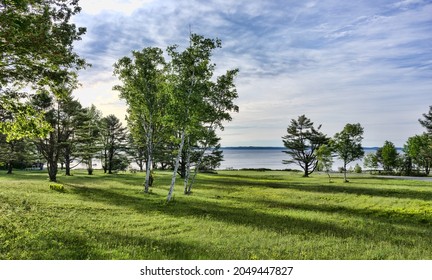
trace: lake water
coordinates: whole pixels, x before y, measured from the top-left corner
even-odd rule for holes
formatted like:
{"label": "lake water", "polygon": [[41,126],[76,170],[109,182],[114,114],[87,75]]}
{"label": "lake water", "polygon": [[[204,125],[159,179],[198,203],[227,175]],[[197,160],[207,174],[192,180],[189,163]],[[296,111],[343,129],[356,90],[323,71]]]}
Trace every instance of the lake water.
{"label": "lake water", "polygon": [[[222,170],[227,169],[237,169],[250,168],[254,169],[263,168],[276,170],[291,169],[302,170],[297,164],[283,164],[282,161],[288,159],[288,155],[282,151],[287,149],[280,147],[236,147],[230,148],[226,147],[221,149],[223,151],[224,159],[221,163],[221,165],[218,169]],[[343,162],[335,157],[332,167],[333,170],[338,170],[338,167],[343,167]],[[347,168],[353,168],[357,163],[364,169],[362,160],[356,161],[348,164]],[[365,154],[370,153],[376,153],[376,148],[365,148]],[[94,169],[101,169],[100,160],[94,160],[95,165]],[[88,167],[83,164],[80,164],[76,167],[84,169]],[[136,164],[132,163],[132,168],[139,168]]]}
{"label": "lake water", "polygon": [[[261,168],[265,168],[277,170],[282,169],[293,169],[302,170],[297,164],[283,164],[282,161],[288,159],[288,155],[282,151],[286,148],[252,147],[236,147],[234,148],[222,148],[224,157],[224,159],[219,169],[224,169]],[[343,166],[343,162],[335,157],[332,168],[334,171]],[[358,163],[364,169],[362,159],[357,161],[347,164],[347,168],[353,167]],[[365,154],[370,153],[375,153],[376,148],[365,148]]]}

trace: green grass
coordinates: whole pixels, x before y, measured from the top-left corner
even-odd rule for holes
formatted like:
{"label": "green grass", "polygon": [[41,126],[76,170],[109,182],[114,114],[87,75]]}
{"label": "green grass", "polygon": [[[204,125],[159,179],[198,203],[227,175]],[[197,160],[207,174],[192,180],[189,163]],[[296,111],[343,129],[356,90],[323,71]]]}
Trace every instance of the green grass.
{"label": "green grass", "polygon": [[33,172],[17,172],[11,176],[0,172],[0,259],[432,259],[432,182],[385,179],[351,175],[350,183],[343,183],[341,178],[334,178],[334,183],[328,183],[326,175],[313,174],[312,178],[302,178],[301,174],[278,171],[222,171],[217,174],[199,174],[193,194],[189,196],[182,195],[181,180],[176,187],[174,202],[165,204],[170,178],[170,173],[157,172],[154,186],[149,194],[142,194],[144,174],[125,174],[105,175],[97,172],[92,176],[85,175],[84,171],[75,171],[72,177],[59,176],[59,182],[64,188],[63,192],[51,189],[45,173]]}

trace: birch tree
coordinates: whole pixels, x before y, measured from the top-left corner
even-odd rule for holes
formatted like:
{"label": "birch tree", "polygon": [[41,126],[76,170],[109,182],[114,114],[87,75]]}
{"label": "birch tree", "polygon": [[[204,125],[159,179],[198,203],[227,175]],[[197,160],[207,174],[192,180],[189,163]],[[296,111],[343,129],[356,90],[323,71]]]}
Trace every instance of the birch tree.
{"label": "birch tree", "polygon": [[166,76],[165,72],[166,68],[162,50],[158,48],[145,48],[141,52],[135,51],[132,52],[132,59],[128,57],[124,57],[117,62],[114,66],[114,72],[124,84],[113,87],[120,92],[120,97],[126,101],[128,108],[128,124],[133,137],[136,143],[145,143],[146,151],[146,175],[144,185],[144,192],[149,193],[150,178],[154,149],[155,145],[158,141],[158,135],[162,135],[161,130],[163,129],[162,120],[166,111],[167,100],[166,95]]}
{"label": "birch tree", "polygon": [[232,120],[231,112],[239,112],[239,107],[233,103],[238,96],[234,81],[238,73],[238,69],[232,69],[234,70],[229,70],[223,75],[217,77],[216,82],[209,82],[210,86],[209,90],[204,98],[204,104],[201,116],[201,123],[203,124],[202,137],[198,140],[201,144],[198,153],[198,157],[192,177],[189,183],[190,170],[186,173],[189,177],[186,177],[184,193],[190,195],[194,181],[205,154],[210,147],[217,147],[220,139],[216,135],[216,129],[224,130],[224,126],[223,123]]}
{"label": "birch tree", "polygon": [[[171,70],[172,94],[170,110],[171,120],[179,132],[179,145],[170,187],[167,198],[167,202],[171,200],[173,195],[177,172],[182,154],[185,151],[187,171],[185,178],[185,192],[188,192],[188,182],[190,174],[190,157],[194,140],[192,136],[196,130],[207,125],[207,129],[213,130],[215,125],[220,123],[225,119],[217,117],[216,119],[209,118],[210,115],[214,117],[217,110],[212,103],[215,100],[217,91],[215,85],[221,85],[222,83],[212,81],[216,64],[210,62],[214,50],[221,47],[221,41],[218,39],[209,39],[197,34],[190,34],[189,45],[184,51],[180,52],[177,45],[172,46],[168,48],[168,53],[171,58],[170,69]],[[232,103],[219,113],[224,112],[224,118],[231,119],[225,114],[226,110],[239,110]],[[225,90],[231,94],[233,98],[237,97],[235,90],[226,83]],[[232,70],[223,77],[234,78],[238,70]]]}

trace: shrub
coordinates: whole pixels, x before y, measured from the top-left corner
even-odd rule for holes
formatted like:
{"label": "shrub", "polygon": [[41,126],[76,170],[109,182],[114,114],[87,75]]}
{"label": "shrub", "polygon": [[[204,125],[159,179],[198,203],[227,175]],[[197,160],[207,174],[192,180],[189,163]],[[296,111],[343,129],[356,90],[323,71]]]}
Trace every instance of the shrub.
{"label": "shrub", "polygon": [[49,185],[51,190],[59,191],[60,192],[64,192],[64,186],[62,184],[54,183],[50,183],[50,185]]}
{"label": "shrub", "polygon": [[356,164],[354,168],[355,173],[362,173],[362,169],[359,164]]}

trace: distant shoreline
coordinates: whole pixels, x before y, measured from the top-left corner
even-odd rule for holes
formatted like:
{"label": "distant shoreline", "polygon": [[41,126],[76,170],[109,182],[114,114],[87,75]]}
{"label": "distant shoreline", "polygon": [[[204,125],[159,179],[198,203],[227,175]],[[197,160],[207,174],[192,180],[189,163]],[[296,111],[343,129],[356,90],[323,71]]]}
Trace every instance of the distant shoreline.
{"label": "distant shoreline", "polygon": [[[222,150],[264,150],[282,150],[286,149],[285,147],[281,147],[265,146],[228,146],[226,147],[221,147]],[[381,147],[363,147],[364,150],[376,150],[380,148]],[[403,149],[400,147],[395,148],[399,151]]]}

